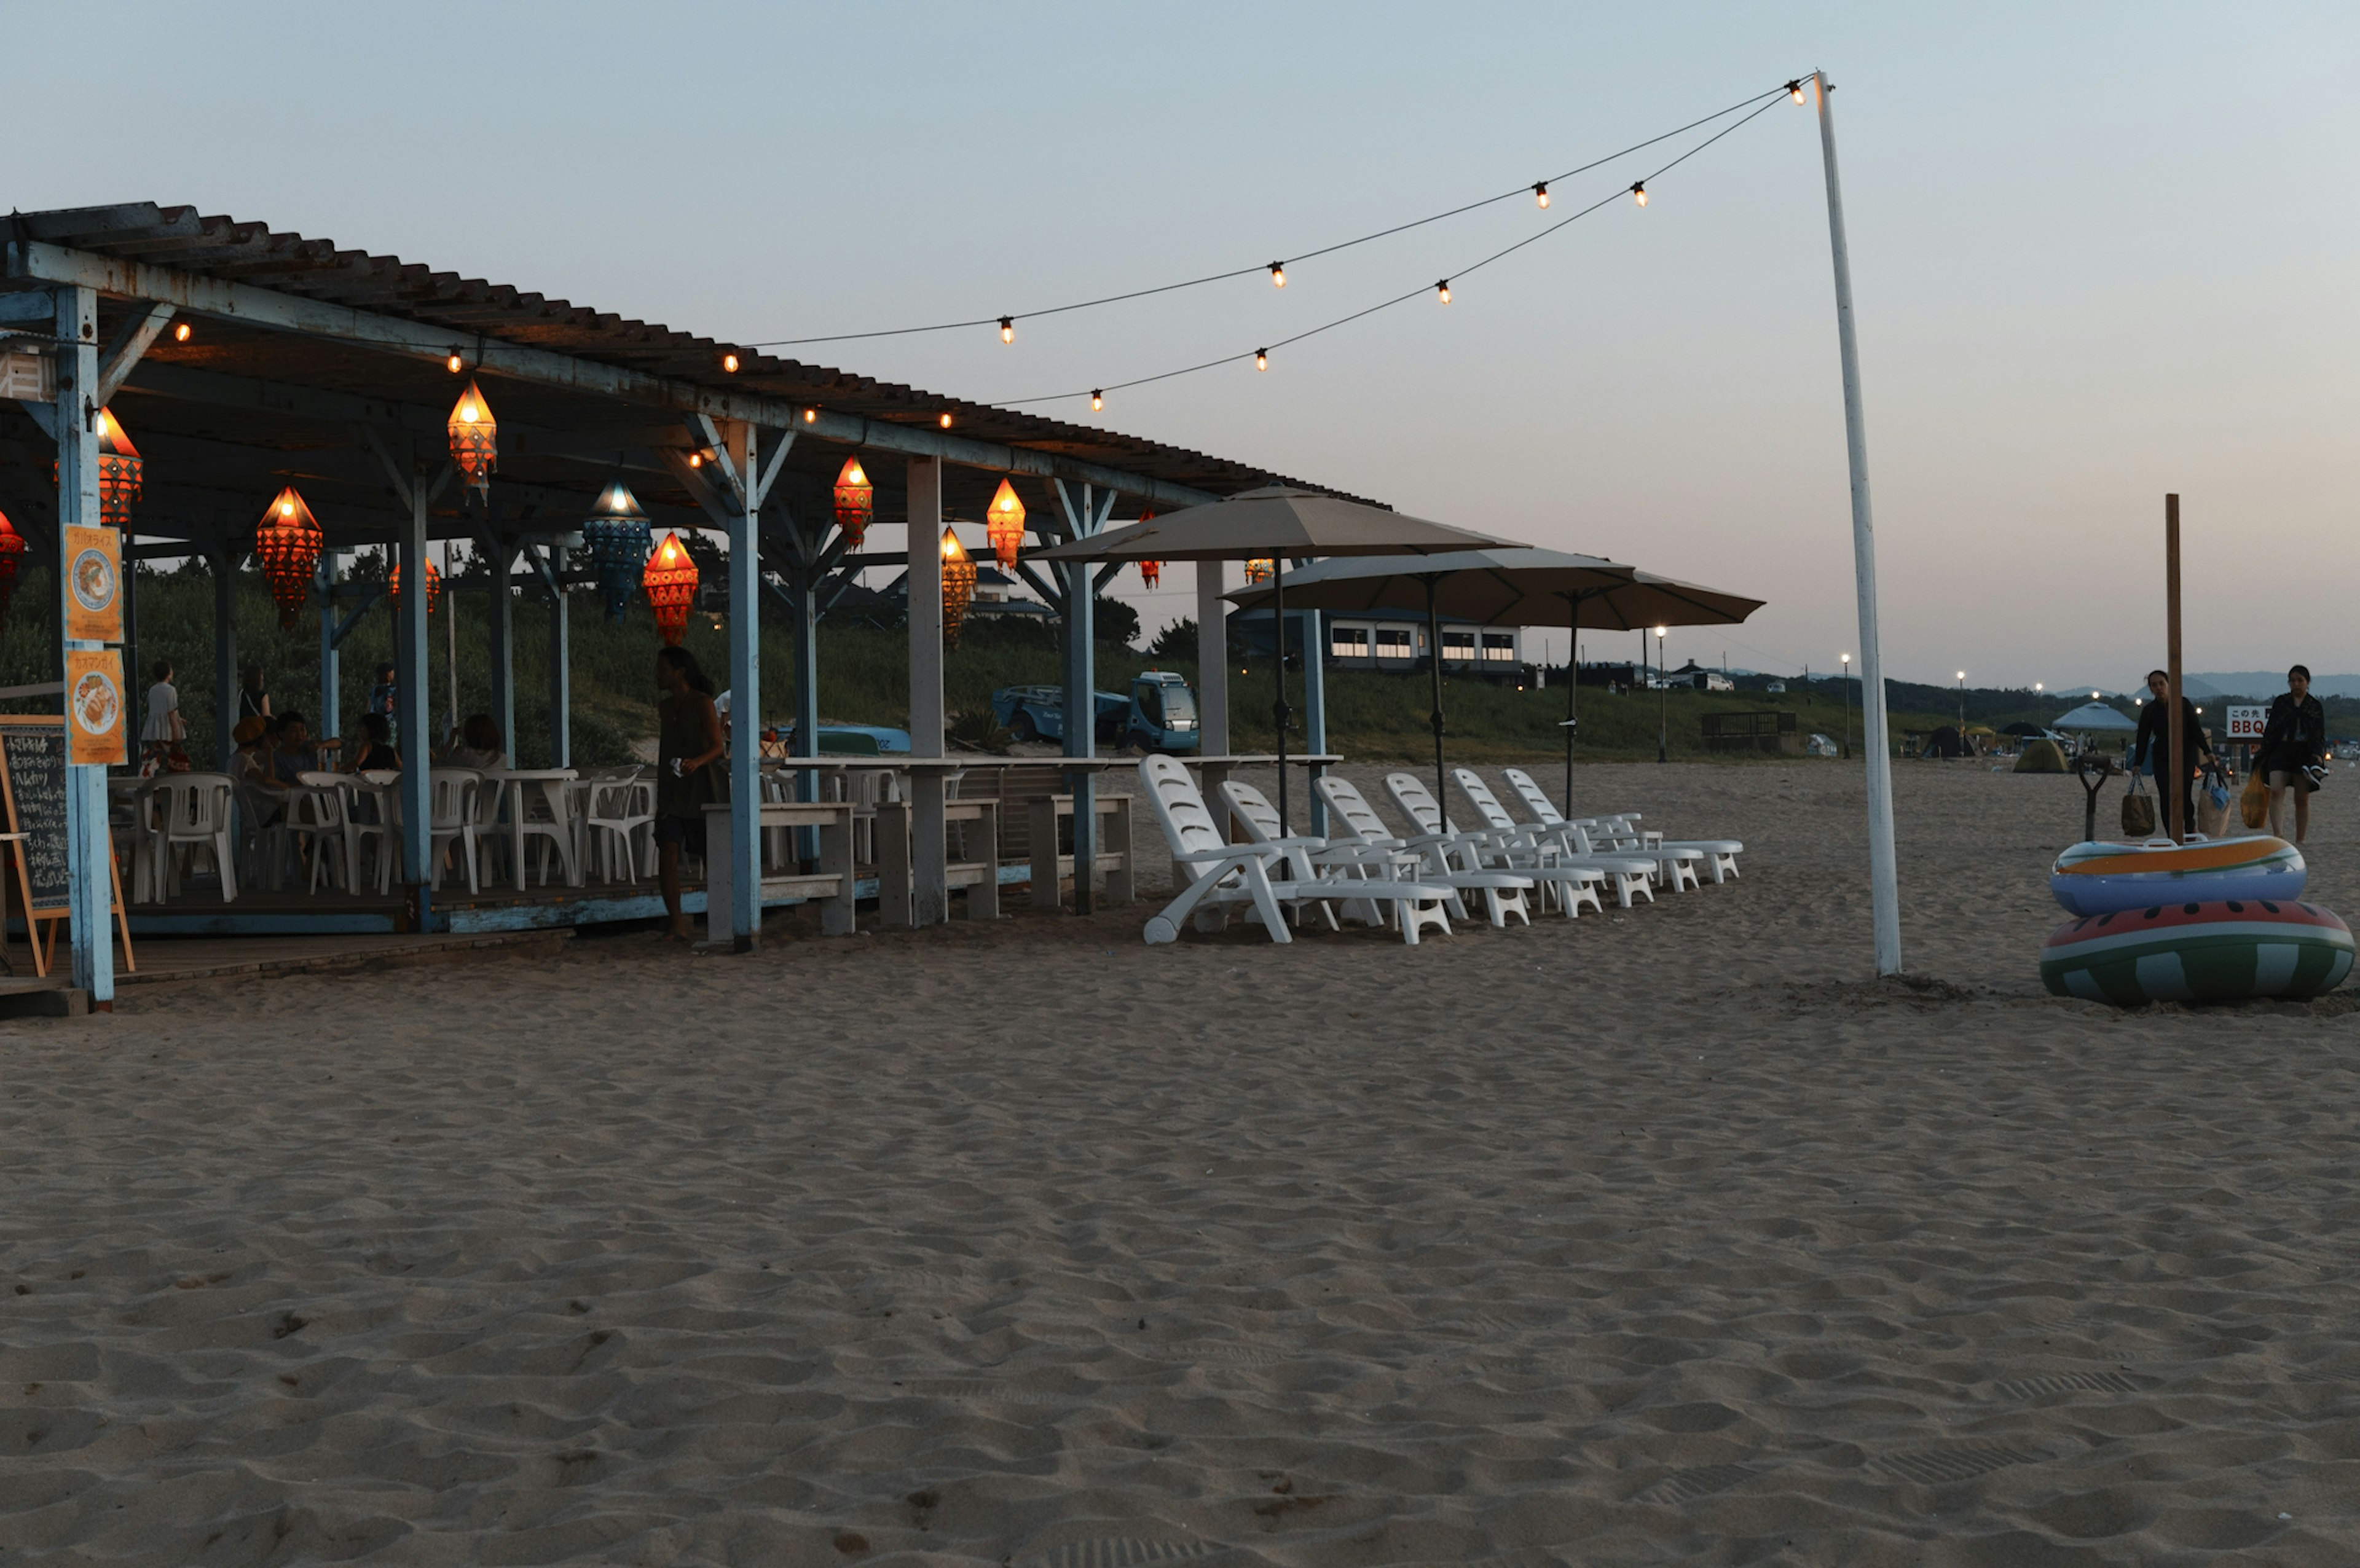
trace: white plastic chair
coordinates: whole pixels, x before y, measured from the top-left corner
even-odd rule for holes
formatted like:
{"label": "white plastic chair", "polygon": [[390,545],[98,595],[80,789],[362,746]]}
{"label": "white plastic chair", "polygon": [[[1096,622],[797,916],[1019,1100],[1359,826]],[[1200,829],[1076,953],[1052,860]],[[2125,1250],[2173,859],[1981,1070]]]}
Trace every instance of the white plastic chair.
{"label": "white plastic chair", "polygon": [[1415,844],[1393,835],[1355,785],[1338,775],[1327,774],[1315,780],[1315,787],[1328,804],[1331,840],[1360,844],[1405,853],[1411,859],[1417,879],[1453,889],[1452,913],[1468,919],[1463,895],[1479,891],[1483,897],[1487,917],[1494,928],[1504,928],[1510,914],[1531,924],[1527,894],[1535,885],[1533,877],[1508,871],[1456,869],[1449,856],[1439,843]]}
{"label": "white plastic chair", "polygon": [[470,893],[479,893],[477,800],[483,776],[473,769],[436,768],[430,770],[430,884],[440,887],[445,869],[442,857],[453,843],[459,846]]}
{"label": "white plastic chair", "polygon": [[[1581,826],[1596,842],[1602,825],[1609,835],[1628,835],[1632,844],[1629,853],[1652,855],[1659,852],[1693,852],[1705,861],[1711,880],[1718,885],[1739,876],[1736,856],[1745,849],[1743,842],[1732,839],[1664,840],[1660,833],[1641,834],[1633,825],[1636,814],[1613,818],[1568,822],[1529,773],[1517,768],[1502,768],[1502,777],[1526,810],[1545,827]],[[1611,843],[1607,853],[1624,853]]]}
{"label": "white plastic chair", "polygon": [[[1386,789],[1395,805],[1413,823],[1451,855],[1456,862],[1471,869],[1505,869],[1531,877],[1542,888],[1548,904],[1574,919],[1583,902],[1603,910],[1596,887],[1610,875],[1610,867],[1541,852],[1488,828],[1462,833],[1416,775],[1400,771],[1387,777]],[[1634,862],[1623,868],[1642,892],[1646,890],[1646,864]]]}
{"label": "white plastic chair", "polygon": [[[338,872],[348,893],[357,887],[355,840],[351,829],[344,778],[333,772],[303,771],[297,774],[297,787],[288,794],[283,828],[300,856],[308,843],[310,864],[309,891],[316,893],[329,869],[329,850],[334,849]],[[329,886],[333,887],[337,875],[328,875]]]}
{"label": "white plastic chair", "polygon": [[353,776],[346,785],[346,823],[349,839],[354,846],[354,888],[358,889],[358,853],[364,846],[372,852],[372,883],[379,896],[390,893],[394,867],[399,857],[398,785],[401,775],[397,770],[366,770]]}
{"label": "white plastic chair", "polygon": [[[567,768],[553,777],[531,776],[519,779],[508,770],[486,771],[478,797],[478,832],[488,840],[495,834],[508,842],[518,890],[526,890],[529,874],[528,845],[536,848],[542,887],[550,885],[550,852],[553,848],[566,885],[577,887],[582,883],[577,829],[570,809],[579,775]],[[503,809],[510,815],[503,833],[496,824]]]}
{"label": "white plastic chair", "polygon": [[[1251,841],[1284,851],[1291,884],[1297,887],[1325,881],[1343,903],[1346,917],[1381,927],[1390,922],[1400,931],[1406,944],[1416,945],[1422,928],[1432,925],[1446,936],[1452,932],[1445,906],[1452,900],[1452,889],[1414,882],[1417,856],[1412,853],[1353,842],[1337,845],[1319,836],[1282,834],[1279,813],[1256,788],[1232,779],[1220,785],[1220,793],[1232,816],[1243,825]],[[1324,899],[1319,906],[1332,925],[1335,918]]]}
{"label": "white plastic chair", "polygon": [[653,870],[652,852],[643,859],[639,849],[641,836],[651,833],[653,814],[653,787],[633,772],[616,777],[585,779],[582,823],[585,836],[583,863],[586,872],[592,855],[596,855],[602,879],[614,882],[618,861],[623,872],[619,880],[634,882]]}
{"label": "white plastic chair", "polygon": [[165,897],[176,896],[181,886],[183,856],[201,849],[210,851],[218,870],[224,902],[234,901],[236,896],[235,855],[230,810],[235,783],[225,774],[191,773],[166,776],[158,784],[157,794],[161,798],[159,869]]}
{"label": "white plastic chair", "polygon": [[1284,943],[1293,941],[1269,876],[1270,867],[1283,861],[1284,851],[1259,844],[1230,844],[1225,842],[1194,780],[1177,761],[1160,754],[1142,758],[1140,768],[1143,789],[1168,842],[1176,875],[1185,879],[1175,898],[1145,923],[1143,937],[1150,945],[1176,942],[1181,921],[1193,918],[1199,930],[1219,930],[1229,905],[1251,904],[1273,942]]}
{"label": "white plastic chair", "polygon": [[1618,849],[1609,854],[1598,853],[1583,827],[1569,824],[1561,831],[1545,831],[1535,825],[1517,823],[1480,776],[1466,768],[1456,768],[1451,777],[1462,795],[1484,821],[1485,830],[1506,852],[1512,864],[1524,864],[1529,858],[1540,864],[1585,867],[1614,880],[1620,905],[1627,909],[1635,894],[1644,892],[1652,903],[1654,887],[1660,877],[1677,874],[1675,868],[1687,870],[1691,884],[1694,880],[1693,865],[1679,858]]}

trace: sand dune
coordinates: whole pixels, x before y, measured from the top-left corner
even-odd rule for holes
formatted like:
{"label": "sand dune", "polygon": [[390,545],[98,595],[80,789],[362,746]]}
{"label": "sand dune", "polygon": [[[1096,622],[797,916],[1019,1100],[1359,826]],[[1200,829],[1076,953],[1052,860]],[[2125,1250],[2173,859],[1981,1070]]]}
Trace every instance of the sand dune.
{"label": "sand dune", "polygon": [[[2120,1014],[2039,991],[2036,945],[2059,919],[2039,874],[2080,824],[2079,785],[1947,764],[1900,772],[1908,983],[1869,978],[1858,777],[1832,765],[1583,768],[1584,805],[1639,805],[1668,831],[1744,836],[1744,879],[1633,911],[1404,946],[1365,931],[1273,947],[1245,930],[1147,950],[1139,909],[825,941],[788,921],[752,959],[695,958],[639,938],[580,941],[552,958],[135,992],[116,1016],[0,1029],[0,1562],[1215,1564],[2288,1563],[2360,1562],[2355,1002]],[[2313,891],[2360,915],[2343,776],[2321,796]]]}

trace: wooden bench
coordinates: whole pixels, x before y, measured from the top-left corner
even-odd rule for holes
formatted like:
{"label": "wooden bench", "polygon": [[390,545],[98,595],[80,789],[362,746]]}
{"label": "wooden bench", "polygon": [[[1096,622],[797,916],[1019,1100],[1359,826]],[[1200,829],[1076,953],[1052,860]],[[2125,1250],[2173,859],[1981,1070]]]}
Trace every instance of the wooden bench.
{"label": "wooden bench", "polygon": [[[991,798],[971,799],[962,797],[945,802],[945,835],[964,824],[980,824],[962,834],[969,855],[979,844],[988,858],[953,860],[946,863],[945,882],[948,890],[967,889],[967,919],[992,920],[1000,916],[998,845],[1001,813],[1000,800]],[[876,808],[875,827],[880,919],[889,925],[913,925],[912,804],[906,800],[880,801]]]}
{"label": "wooden bench", "polygon": [[[1075,875],[1074,858],[1060,829],[1070,824],[1074,807],[1065,768],[1045,760],[1040,764],[975,769],[961,779],[961,799],[995,798],[1000,804],[1000,855],[1003,862],[1027,865],[1032,869],[1027,905],[1037,911],[1062,908],[1064,885]],[[1108,778],[1136,776],[1101,774],[1095,798],[1100,837],[1093,869],[1105,879],[1107,903],[1129,903],[1134,898],[1136,861],[1132,847],[1132,795],[1105,789]]]}
{"label": "wooden bench", "polygon": [[[757,822],[760,831],[810,826],[819,830],[820,869],[816,874],[765,869],[760,878],[762,905],[797,898],[819,900],[823,935],[850,935],[855,929],[856,881],[852,855],[853,804],[845,802],[764,801]],[[727,802],[705,805],[708,853],[705,861],[708,940],[718,943],[734,940],[730,806]]]}

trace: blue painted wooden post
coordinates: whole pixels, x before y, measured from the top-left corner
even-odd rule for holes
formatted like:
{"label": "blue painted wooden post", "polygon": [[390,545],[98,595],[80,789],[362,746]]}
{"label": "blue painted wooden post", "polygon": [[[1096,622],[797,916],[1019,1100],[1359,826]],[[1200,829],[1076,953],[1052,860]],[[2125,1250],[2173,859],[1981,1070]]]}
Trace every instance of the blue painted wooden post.
{"label": "blue painted wooden post", "polygon": [[513,657],[514,643],[511,573],[514,560],[513,546],[496,535],[487,544],[487,580],[489,597],[486,619],[493,716],[499,728],[508,766],[517,766]]}
{"label": "blue painted wooden post", "polygon": [[[1064,678],[1064,752],[1069,757],[1089,758],[1095,757],[1095,692],[1094,622],[1096,562],[1066,562]],[[1080,768],[1066,775],[1073,803],[1072,822],[1076,893],[1075,912],[1085,915],[1092,911],[1097,835],[1094,771]],[[1062,480],[1054,482],[1070,539],[1094,537],[1103,526],[1116,498],[1112,491],[1098,495],[1088,485],[1082,486],[1078,503]]]}
{"label": "blue painted wooden post", "polygon": [[[64,527],[101,527],[96,416],[99,381],[95,291],[87,288],[64,287],[54,291],[57,354],[55,408],[59,487],[59,628],[64,650],[101,650],[103,643],[63,638],[70,578],[63,547]],[[104,766],[69,766],[66,770],[66,823],[72,983],[96,1005],[113,1006],[111,842]]]}
{"label": "blue painted wooden post", "polygon": [[[1328,752],[1325,704],[1325,660],[1328,652],[1323,613],[1316,610],[1299,612],[1305,667],[1305,719],[1306,733],[1306,752],[1312,757]],[[1316,836],[1327,835],[1327,804],[1315,787],[1310,789],[1309,830]],[[1309,764],[1306,777],[1315,779],[1326,770],[1323,764]]]}
{"label": "blue painted wooden post", "polygon": [[759,438],[751,423],[738,422],[728,430],[730,455],[738,474],[740,503],[728,527],[729,646],[731,706],[728,763],[731,792],[730,886],[732,951],[748,953],[759,943],[761,912],[759,735],[762,712],[759,689]]}
{"label": "blue painted wooden post", "polygon": [[563,547],[552,541],[546,550],[552,587],[549,642],[552,768],[571,767],[570,707],[570,626],[568,615],[568,595],[563,584],[568,555]]}
{"label": "blue painted wooden post", "polygon": [[[335,639],[336,617],[333,589],[339,551],[332,547],[322,550],[314,578],[320,600],[318,735],[327,737],[341,737],[340,655]],[[344,759],[357,754],[358,743],[348,738]]]}
{"label": "blue painted wooden post", "polygon": [[216,771],[229,772],[235,747],[234,732],[237,720],[238,680],[235,620],[235,591],[238,556],[224,534],[208,558],[213,575],[214,623],[214,661],[216,680]]}
{"label": "blue painted wooden post", "polygon": [[[817,689],[816,623],[817,619],[816,568],[807,561],[797,569],[790,582],[796,639],[794,659],[794,730],[793,755],[802,758],[818,757],[819,702]],[[813,769],[797,773],[796,799],[807,801],[818,800],[819,774]],[[817,829],[797,829],[797,854],[803,859],[815,858],[819,853]]]}
{"label": "blue painted wooden post", "polygon": [[428,506],[431,485],[424,462],[415,463],[409,485],[410,507],[400,542],[402,593],[397,610],[397,708],[403,768],[399,786],[402,811],[404,877],[412,889],[418,931],[433,930],[431,902],[433,870],[431,854],[431,746],[428,680],[428,620],[425,574],[429,564]]}

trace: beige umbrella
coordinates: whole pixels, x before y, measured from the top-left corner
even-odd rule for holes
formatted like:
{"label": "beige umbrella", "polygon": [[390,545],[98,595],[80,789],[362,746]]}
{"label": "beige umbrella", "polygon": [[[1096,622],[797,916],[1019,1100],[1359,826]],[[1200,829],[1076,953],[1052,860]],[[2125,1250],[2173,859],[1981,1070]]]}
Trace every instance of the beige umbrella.
{"label": "beige umbrella", "polygon": [[[1437,555],[1412,561],[1328,561],[1297,572],[1293,585],[1303,606],[1341,611],[1423,610],[1427,615],[1434,682],[1433,712],[1438,800],[1444,768],[1438,618],[1442,614],[1497,626],[1557,626],[1625,630],[1653,626],[1741,623],[1765,602],[1658,576],[1600,558],[1520,547]],[[1576,712],[1574,659],[1569,647],[1565,794],[1570,811]],[[1268,596],[1259,589],[1230,595],[1242,605],[1259,607]]]}
{"label": "beige umbrella", "polygon": [[1275,563],[1271,593],[1274,611],[1279,807],[1283,834],[1289,827],[1286,763],[1287,726],[1291,714],[1284,673],[1285,561],[1308,557],[1434,555],[1515,546],[1508,541],[1343,498],[1273,485],[1035,552],[1029,559],[1041,561],[1269,559]]}

